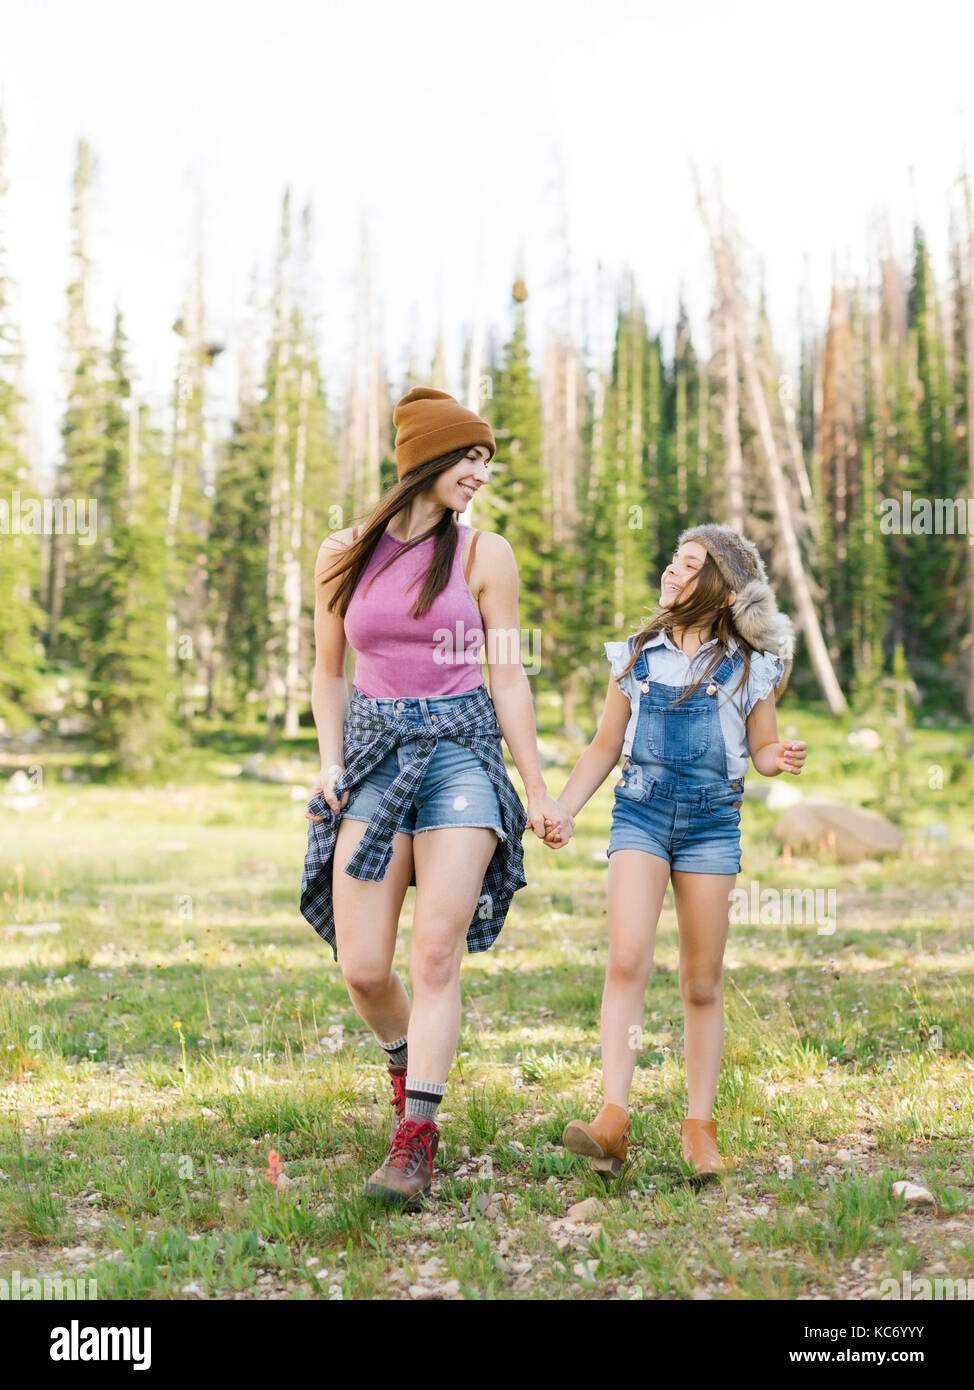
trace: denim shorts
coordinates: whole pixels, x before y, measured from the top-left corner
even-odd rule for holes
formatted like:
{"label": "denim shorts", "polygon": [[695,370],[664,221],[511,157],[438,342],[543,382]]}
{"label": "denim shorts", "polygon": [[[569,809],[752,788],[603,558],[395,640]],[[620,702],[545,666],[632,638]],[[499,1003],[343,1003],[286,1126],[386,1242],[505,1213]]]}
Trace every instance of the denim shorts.
{"label": "denim shorts", "polygon": [[644,773],[628,760],[620,781],[616,784],[608,855],[619,849],[636,849],[667,859],[672,869],[693,872],[722,874],[741,872],[740,809],[743,794],[742,778],[695,786],[660,779]]}
{"label": "denim shorts", "polygon": [[[490,828],[502,839],[506,840],[497,794],[485,767],[471,750],[451,740],[441,739],[437,743],[414,797],[399,826],[400,832],[412,835],[427,830],[455,827]],[[406,742],[385,757],[352,794],[343,813],[344,818],[369,821],[383,794],[415,755],[416,745]],[[455,696],[433,697],[376,698],[372,702],[380,712],[435,729],[434,716],[450,712],[472,692],[466,692]]]}

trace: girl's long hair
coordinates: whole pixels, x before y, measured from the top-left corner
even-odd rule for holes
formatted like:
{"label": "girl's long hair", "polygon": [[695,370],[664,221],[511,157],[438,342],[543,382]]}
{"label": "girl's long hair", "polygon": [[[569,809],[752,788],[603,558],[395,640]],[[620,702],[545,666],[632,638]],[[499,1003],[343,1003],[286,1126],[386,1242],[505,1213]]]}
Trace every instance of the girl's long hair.
{"label": "girl's long hair", "polygon": [[[717,642],[705,667],[690,686],[673,703],[673,707],[680,705],[694,693],[702,683],[713,675],[729,651],[729,638],[733,636],[741,651],[744,663],[741,678],[733,693],[745,686],[749,678],[752,654],[757,650],[742,638],[733,621],[730,606],[724,602],[733,590],[724,579],[708,551],[703,564],[698,572],[695,586],[687,598],[665,608],[659,602],[650,617],[634,636],[630,660],[617,680],[621,680],[633,667],[647,641],[665,629],[672,639],[672,628],[713,627]],[[784,683],[775,692],[776,701],[784,689]],[[690,665],[691,673],[696,663],[696,654]]]}
{"label": "girl's long hair", "polygon": [[[360,534],[330,566],[315,576],[330,581],[343,575],[327,606],[329,611],[337,611],[344,619],[353,594],[389,521],[407,506],[432,483],[433,479],[465,458],[470,447],[462,447],[428,461],[412,469],[385,493],[363,524]],[[431,536],[436,537],[433,553],[418,596],[410,612],[416,619],[426,613],[439,593],[445,589],[449,581],[459,535],[456,512],[445,510],[439,521],[420,536],[400,547],[376,573],[375,578],[408,551]]]}

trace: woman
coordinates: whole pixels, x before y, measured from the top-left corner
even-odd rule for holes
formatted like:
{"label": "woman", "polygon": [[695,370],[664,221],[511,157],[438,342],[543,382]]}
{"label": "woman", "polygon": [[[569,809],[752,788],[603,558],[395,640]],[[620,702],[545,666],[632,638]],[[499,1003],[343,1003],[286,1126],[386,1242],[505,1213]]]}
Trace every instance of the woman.
{"label": "woman", "polygon": [[[527,823],[544,840],[546,818],[567,830],[571,822],[549,796],[540,768],[531,695],[520,657],[517,565],[509,543],[499,535],[458,525],[457,517],[486,482],[496,443],[489,424],[443,391],[417,386],[399,401],[394,413],[398,483],[382,498],[362,527],[336,532],[322,543],[316,567],[316,662],[311,696],[323,767],[308,804],[309,842],[300,908],[337,954],[353,1005],[387,1054],[396,1120],[388,1157],[366,1184],[366,1191],[387,1203],[416,1204],[429,1192],[439,1135],[436,1119],[461,1027],[459,977],[464,949],[487,950],[500,931],[513,893],[525,884],[521,836]],[[401,906],[410,882],[416,886],[410,960],[413,1006],[393,965]],[[526,814],[503,766],[502,732],[529,796]],[[355,681],[349,702],[344,671],[347,644],[356,652]],[[481,654],[486,634],[490,694],[484,685]]]}

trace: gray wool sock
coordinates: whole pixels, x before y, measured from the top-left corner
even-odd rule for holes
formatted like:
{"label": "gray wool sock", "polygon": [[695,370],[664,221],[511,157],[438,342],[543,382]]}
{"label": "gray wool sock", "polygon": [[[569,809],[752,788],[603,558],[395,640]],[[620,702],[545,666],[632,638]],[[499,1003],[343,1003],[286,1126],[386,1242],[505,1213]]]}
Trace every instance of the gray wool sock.
{"label": "gray wool sock", "polygon": [[406,1093],[405,1119],[436,1121],[438,1107],[446,1089],[446,1083],[436,1083],[414,1080],[411,1076],[407,1082]]}
{"label": "gray wool sock", "polygon": [[405,1036],[390,1042],[383,1042],[376,1034],[376,1040],[387,1055],[389,1065],[407,1068],[407,1040]]}

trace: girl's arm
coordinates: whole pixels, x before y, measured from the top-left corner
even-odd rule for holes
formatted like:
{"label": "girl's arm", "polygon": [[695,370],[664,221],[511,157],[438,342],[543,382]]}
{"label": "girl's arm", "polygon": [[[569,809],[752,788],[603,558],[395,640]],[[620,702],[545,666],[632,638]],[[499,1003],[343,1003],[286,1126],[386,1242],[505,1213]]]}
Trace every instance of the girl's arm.
{"label": "girl's arm", "polygon": [[589,800],[618,762],[624,743],[625,732],[632,712],[629,698],[621,691],[614,677],[610,677],[605,703],[598,728],[591,742],[579,758],[558,800],[559,804],[573,817]]}
{"label": "girl's arm", "polygon": [[779,741],[774,697],[772,693],[755,703],[745,721],[748,746],[755,769],[764,776],[773,777],[785,770],[799,776],[805,760],[807,743],[803,741]]}
{"label": "girl's arm", "polygon": [[[322,789],[328,804],[336,814],[347,803],[348,791],[339,803],[332,789],[344,766],[343,728],[348,706],[348,691],[344,668],[347,644],[343,619],[337,611],[329,611],[327,605],[339,581],[324,578],[330,567],[345,547],[345,537],[350,538],[350,531],[334,533],[323,541],[316,561],[314,625],[316,656],[312,680],[311,705],[317,733],[321,763],[321,770],[311,794]],[[308,815],[309,820],[324,819]]]}
{"label": "girl's arm", "polygon": [[476,593],[485,631],[490,694],[501,730],[523,782],[528,799],[528,821],[538,838],[545,839],[545,819],[562,824],[566,819],[561,809],[548,793],[540,764],[533,704],[528,679],[521,660],[521,640],[518,601],[519,577],[514,552],[505,538],[495,533],[482,532],[474,568],[484,578]]}

